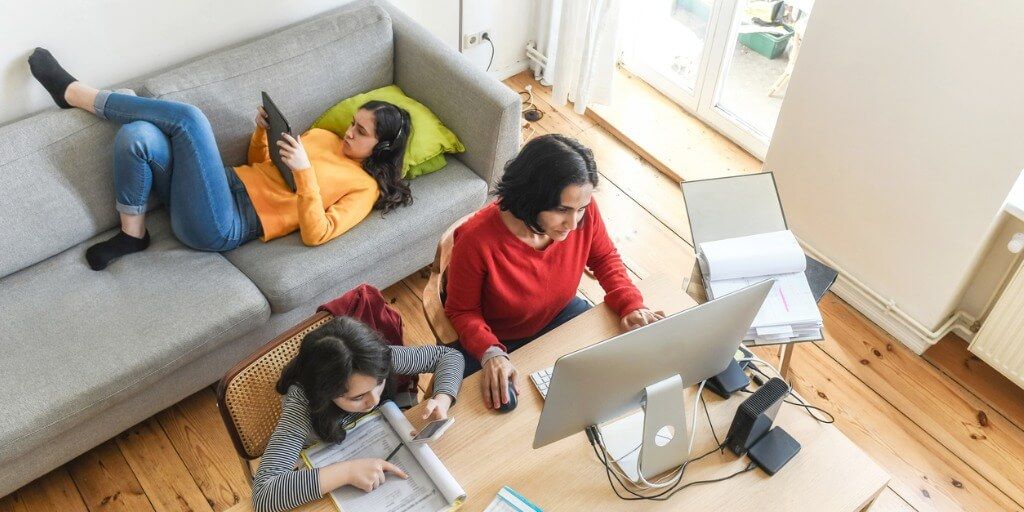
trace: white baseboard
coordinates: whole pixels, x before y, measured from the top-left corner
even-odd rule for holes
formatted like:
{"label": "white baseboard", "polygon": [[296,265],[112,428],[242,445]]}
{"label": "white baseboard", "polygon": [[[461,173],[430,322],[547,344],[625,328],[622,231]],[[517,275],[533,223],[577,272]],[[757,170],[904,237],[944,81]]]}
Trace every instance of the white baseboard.
{"label": "white baseboard", "polygon": [[920,355],[937,342],[922,335],[912,326],[880,305],[865,292],[840,275],[830,290],[847,302],[854,308],[915,353]]}
{"label": "white baseboard", "polygon": [[518,74],[525,70],[529,69],[529,59],[523,59],[515,62],[510,65],[503,68],[490,71],[489,74],[500,81],[502,81]]}

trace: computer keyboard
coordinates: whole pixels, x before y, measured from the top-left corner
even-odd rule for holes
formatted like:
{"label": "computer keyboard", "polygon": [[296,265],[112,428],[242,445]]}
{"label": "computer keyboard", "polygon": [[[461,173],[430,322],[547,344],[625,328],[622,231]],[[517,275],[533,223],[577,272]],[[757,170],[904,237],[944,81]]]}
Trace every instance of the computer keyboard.
{"label": "computer keyboard", "polygon": [[548,367],[531,374],[531,378],[541,395],[546,398],[548,391],[553,368],[554,367]]}

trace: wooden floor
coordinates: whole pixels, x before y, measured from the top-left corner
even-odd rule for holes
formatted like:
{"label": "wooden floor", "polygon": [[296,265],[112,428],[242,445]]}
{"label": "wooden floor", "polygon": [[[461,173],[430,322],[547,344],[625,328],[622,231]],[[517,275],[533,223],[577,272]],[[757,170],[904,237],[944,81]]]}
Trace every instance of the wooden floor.
{"label": "wooden floor", "polygon": [[[1022,510],[1024,490],[1024,393],[966,352],[964,342],[948,336],[922,358],[913,354],[831,293],[822,301],[826,340],[797,347],[792,368],[793,384],[806,398],[837,416],[837,426],[892,474],[892,482],[871,510]],[[249,486],[216,409],[214,394],[208,387],[0,500],[0,511],[222,511],[251,496]],[[658,154],[657,144],[646,147],[641,134],[624,144],[605,128],[615,115],[643,112],[637,105],[614,105],[597,116],[579,116],[567,107],[552,107],[545,89],[524,73],[505,82],[517,91],[532,83],[536,104],[546,115],[523,133],[530,136],[556,131],[574,136],[593,149],[603,178],[596,195],[609,229],[634,279],[689,268],[694,258],[678,183],[654,167],[686,163],[672,173],[681,177],[726,175],[759,170],[759,163],[730,142],[677,109],[672,123],[691,123],[685,143],[666,148],[679,154]],[[385,290],[385,295],[404,316],[406,343],[431,343],[433,338],[421,311],[422,275],[413,275]],[[603,299],[595,280],[586,276],[580,290],[594,303]],[[616,134],[629,138],[646,125],[634,120]],[[643,101],[662,101],[650,93],[632,96]]]}

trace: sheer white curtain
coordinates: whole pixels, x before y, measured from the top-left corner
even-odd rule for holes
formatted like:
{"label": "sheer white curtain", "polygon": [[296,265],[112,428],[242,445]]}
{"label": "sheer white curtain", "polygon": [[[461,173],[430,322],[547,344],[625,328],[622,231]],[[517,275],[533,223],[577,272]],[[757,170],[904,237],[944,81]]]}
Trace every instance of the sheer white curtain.
{"label": "sheer white curtain", "polygon": [[583,114],[590,103],[607,104],[611,98],[612,80],[617,58],[616,47],[621,0],[538,0],[537,41],[538,50],[547,57],[547,64],[538,74],[541,82],[552,86],[553,101],[560,106],[572,100],[575,112]]}

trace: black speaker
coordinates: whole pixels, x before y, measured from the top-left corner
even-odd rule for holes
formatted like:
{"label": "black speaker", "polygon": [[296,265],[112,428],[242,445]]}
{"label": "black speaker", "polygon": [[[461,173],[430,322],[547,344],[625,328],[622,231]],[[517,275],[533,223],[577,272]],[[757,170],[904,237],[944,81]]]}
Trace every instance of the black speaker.
{"label": "black speaker", "polygon": [[735,455],[744,455],[750,447],[764,436],[771,428],[777,413],[784,399],[790,391],[789,385],[779,378],[772,378],[743,402],[739,406],[726,439],[726,444]]}

